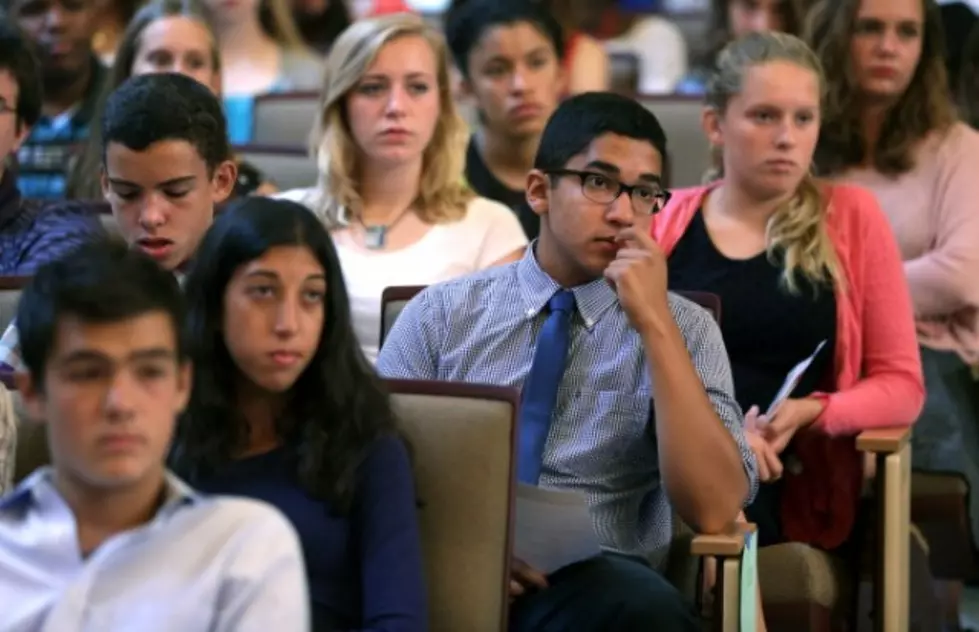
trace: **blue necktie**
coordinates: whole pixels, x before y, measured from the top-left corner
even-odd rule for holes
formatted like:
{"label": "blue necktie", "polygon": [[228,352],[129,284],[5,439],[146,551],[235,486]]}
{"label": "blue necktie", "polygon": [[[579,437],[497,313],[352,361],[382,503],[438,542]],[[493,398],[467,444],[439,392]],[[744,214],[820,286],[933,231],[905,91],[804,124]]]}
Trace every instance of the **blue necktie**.
{"label": "blue necktie", "polygon": [[574,294],[568,290],[560,290],[548,301],[549,315],[539,335],[532,365],[523,388],[519,419],[520,428],[518,452],[518,478],[520,482],[537,485],[540,475],[543,453],[560,383],[564,372],[570,341],[570,321],[575,305]]}

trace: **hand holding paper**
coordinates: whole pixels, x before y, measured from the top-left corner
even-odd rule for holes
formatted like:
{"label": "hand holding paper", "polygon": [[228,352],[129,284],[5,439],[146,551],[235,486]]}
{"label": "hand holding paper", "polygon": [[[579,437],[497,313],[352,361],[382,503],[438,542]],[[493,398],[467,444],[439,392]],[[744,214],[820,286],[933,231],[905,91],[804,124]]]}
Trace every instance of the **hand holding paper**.
{"label": "hand holding paper", "polygon": [[808,357],[795,366],[789,373],[775,397],[769,406],[764,416],[770,419],[780,405],[791,396],[792,393],[798,385],[806,371],[811,365],[825,345],[827,341],[822,341],[817,346],[813,354]]}
{"label": "hand holding paper", "polygon": [[526,566],[545,574],[549,574],[565,566],[600,554],[601,550],[586,501],[582,494],[570,491],[547,489],[519,483],[516,496],[514,557],[524,562]]}
{"label": "hand holding paper", "polygon": [[767,418],[767,423],[761,427],[761,432],[765,439],[777,453],[781,453],[798,430],[813,422],[823,410],[823,403],[810,397],[801,399],[788,399],[779,404],[772,415]]}

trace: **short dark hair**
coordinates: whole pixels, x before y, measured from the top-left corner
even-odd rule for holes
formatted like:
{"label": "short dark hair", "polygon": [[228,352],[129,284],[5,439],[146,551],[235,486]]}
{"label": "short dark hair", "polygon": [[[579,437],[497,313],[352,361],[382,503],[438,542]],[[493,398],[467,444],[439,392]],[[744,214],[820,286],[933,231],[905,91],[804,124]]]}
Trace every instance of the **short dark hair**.
{"label": "short dark hair", "polygon": [[177,357],[182,363],[188,355],[183,328],[185,309],[183,295],[173,274],[163,269],[153,260],[138,250],[133,250],[119,239],[103,238],[82,245],[65,256],[41,267],[24,290],[19,301],[16,320],[18,324],[21,357],[35,384],[43,388],[46,366],[54,347],[59,321],[69,315],[86,323],[111,323],[132,319],[151,312],[164,312],[170,318],[175,335]]}
{"label": "short dark hair", "polygon": [[573,96],[562,102],[551,116],[544,129],[535,159],[534,168],[544,171],[564,168],[569,160],[587,149],[595,139],[605,134],[614,134],[648,142],[656,148],[665,163],[667,156],[667,144],[665,132],[653,113],[633,99],[608,92],[590,92]]}
{"label": "short dark hair", "polygon": [[465,77],[469,77],[468,66],[469,55],[484,34],[493,27],[524,22],[531,24],[550,41],[559,60],[563,58],[565,44],[561,27],[549,11],[538,3],[530,0],[455,0],[452,5],[445,20],[444,30],[448,46],[457,68]]}
{"label": "short dark hair", "polygon": [[16,104],[8,104],[16,107],[16,120],[18,125],[34,126],[41,114],[42,104],[42,92],[39,66],[30,44],[15,25],[5,16],[0,16],[0,68],[10,73],[18,87],[18,95]]}
{"label": "short dark hair", "polygon": [[131,77],[115,89],[106,100],[101,121],[103,162],[109,143],[118,143],[133,151],[143,151],[155,143],[170,140],[181,140],[192,144],[211,172],[223,162],[231,159],[231,150],[228,139],[226,123],[221,104],[209,88],[189,77],[175,73],[152,73]]}

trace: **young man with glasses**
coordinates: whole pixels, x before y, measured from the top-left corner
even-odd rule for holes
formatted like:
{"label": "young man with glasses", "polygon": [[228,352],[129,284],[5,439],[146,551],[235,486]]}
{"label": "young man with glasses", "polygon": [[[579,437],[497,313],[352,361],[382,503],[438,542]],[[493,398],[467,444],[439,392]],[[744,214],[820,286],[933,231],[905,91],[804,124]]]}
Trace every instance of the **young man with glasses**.
{"label": "young man with glasses", "polygon": [[527,201],[541,219],[540,236],[521,261],[426,289],[404,309],[383,347],[376,367],[385,377],[487,383],[522,387],[518,470],[521,483],[584,493],[598,539],[606,553],[563,567],[547,576],[518,559],[513,562],[511,631],[700,630],[700,622],[682,596],[655,569],[655,553],[667,550],[672,534],[672,511],[700,532],[719,532],[734,520],[757,486],[756,462],[744,438],[742,415],[734,399],[730,368],[717,325],[704,310],[666,291],[666,258],[649,236],[651,218],[670,198],[660,184],[667,139],[654,115],[633,100],[607,93],[586,93],[564,101],[547,123],[527,186]]}

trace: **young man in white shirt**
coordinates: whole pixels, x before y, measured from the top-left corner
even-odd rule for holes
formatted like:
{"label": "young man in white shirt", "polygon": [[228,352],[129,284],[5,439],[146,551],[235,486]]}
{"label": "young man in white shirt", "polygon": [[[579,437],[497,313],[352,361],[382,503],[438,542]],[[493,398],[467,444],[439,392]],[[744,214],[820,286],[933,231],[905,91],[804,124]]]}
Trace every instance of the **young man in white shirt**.
{"label": "young man in white shirt", "polygon": [[188,401],[192,372],[182,328],[184,311],[182,294],[174,275],[123,243],[89,243],[61,260],[43,267],[25,290],[18,306],[24,372],[16,376],[29,418],[45,422],[52,465],[36,471],[0,501],[0,614],[5,632],[110,632],[136,630],[143,632],[264,632],[274,629],[304,632],[309,629],[308,595],[298,538],[287,520],[271,507],[251,500],[200,496],[164,468],[177,417]]}

